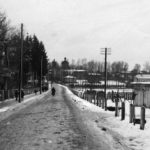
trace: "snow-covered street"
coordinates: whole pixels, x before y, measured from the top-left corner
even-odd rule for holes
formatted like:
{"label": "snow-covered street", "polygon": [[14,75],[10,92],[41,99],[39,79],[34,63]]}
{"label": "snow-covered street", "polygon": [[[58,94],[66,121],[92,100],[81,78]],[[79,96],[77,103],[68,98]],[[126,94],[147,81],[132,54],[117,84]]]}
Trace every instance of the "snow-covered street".
{"label": "snow-covered street", "polygon": [[[23,102],[22,103],[4,107],[0,109],[0,132],[1,136],[0,143],[0,150],[20,150],[27,149],[31,150],[36,149],[43,150],[52,149],[78,150],[82,149],[89,150],[87,149],[102,150],[117,150],[115,149],[122,150],[134,149],[137,150],[148,150],[150,145],[150,133],[150,115],[150,111],[146,109],[146,118],[147,122],[144,130],[140,130],[138,125],[129,124],[129,114],[128,107],[129,103],[126,101],[126,117],[124,121],[121,121],[120,117],[115,118],[114,112],[106,111],[99,107],[80,98],[75,95],[66,87],[59,85],[55,85],[57,90],[56,96],[54,97],[51,96],[50,92],[43,93],[42,95],[38,95],[30,97]],[[110,100],[107,105],[112,105]],[[137,116],[139,111],[140,110],[136,109]]]}
{"label": "snow-covered street", "polygon": [[73,104],[70,98],[70,94],[66,93],[65,88],[56,85],[56,94],[53,98],[50,92],[44,93],[41,95],[34,96],[34,98],[31,98],[21,103],[10,106],[4,107],[8,109],[1,108],[1,112],[0,131],[1,136],[0,141],[0,150],[22,150],[26,149],[31,150],[50,150],[48,149],[57,150],[69,150],[73,149],[77,150],[82,149],[100,149],[104,150],[111,149],[106,139],[104,139],[102,133],[101,138],[97,138],[93,128],[89,126],[90,124],[87,126],[83,124],[84,120],[81,115],[81,111]]}

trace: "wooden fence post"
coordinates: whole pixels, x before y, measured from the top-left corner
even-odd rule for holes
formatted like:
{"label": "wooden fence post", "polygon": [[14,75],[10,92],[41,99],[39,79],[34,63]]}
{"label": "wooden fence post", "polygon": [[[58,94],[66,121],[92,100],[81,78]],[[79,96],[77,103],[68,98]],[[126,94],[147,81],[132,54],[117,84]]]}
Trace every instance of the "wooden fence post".
{"label": "wooden fence post", "polygon": [[85,96],[86,101],[88,101],[88,98],[86,93]]}
{"label": "wooden fence post", "polygon": [[133,117],[132,120],[136,119],[135,118],[135,107],[133,103],[132,110]]}
{"label": "wooden fence post", "polygon": [[121,120],[124,120],[125,118],[125,102],[122,102],[121,117]]}
{"label": "wooden fence post", "polygon": [[118,103],[118,99],[115,99],[115,117],[119,116],[119,114]]}
{"label": "wooden fence post", "polygon": [[112,102],[114,102],[114,92],[112,90]]}
{"label": "wooden fence post", "polygon": [[141,108],[141,114],[140,125],[140,129],[143,130],[144,130],[145,124],[145,107],[143,105]]}
{"label": "wooden fence post", "polygon": [[87,100],[88,101],[90,102],[90,97],[88,93]]}
{"label": "wooden fence post", "polygon": [[95,93],[93,97],[94,97],[94,106],[96,104],[96,100]]}
{"label": "wooden fence post", "polygon": [[104,99],[103,98],[101,99],[102,103],[102,109],[104,109]]}
{"label": "wooden fence post", "polygon": [[133,113],[132,108],[133,110],[133,104],[130,104],[130,112],[129,123],[132,123],[133,121],[133,116],[132,111]]}
{"label": "wooden fence post", "polygon": [[99,99],[99,107],[101,107],[102,103],[100,96],[98,99]]}
{"label": "wooden fence post", "polygon": [[7,90],[8,95],[8,99],[10,99],[10,90]]}
{"label": "wooden fence post", "polygon": [[98,96],[96,96],[97,104],[98,107],[99,105],[99,103]]}
{"label": "wooden fence post", "polygon": [[85,99],[85,93],[83,93],[83,99]]}
{"label": "wooden fence post", "polygon": [[135,106],[132,104],[130,104],[130,112],[129,123],[133,123],[133,119],[135,118]]}

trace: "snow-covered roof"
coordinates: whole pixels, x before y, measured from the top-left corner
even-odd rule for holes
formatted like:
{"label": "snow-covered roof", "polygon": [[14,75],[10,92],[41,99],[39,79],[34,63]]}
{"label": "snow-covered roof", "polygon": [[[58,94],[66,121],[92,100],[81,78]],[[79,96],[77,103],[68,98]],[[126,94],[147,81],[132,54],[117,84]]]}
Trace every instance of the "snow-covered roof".
{"label": "snow-covered roof", "polygon": [[70,75],[63,77],[65,78],[77,78],[73,76],[68,76]]}
{"label": "snow-covered roof", "polygon": [[139,74],[135,76],[137,79],[150,79],[150,74]]}
{"label": "snow-covered roof", "polygon": [[74,69],[69,69],[64,71],[71,72],[85,72],[87,70],[78,69],[80,70]]}
{"label": "snow-covered roof", "polygon": [[102,75],[99,73],[88,73],[88,75]]}
{"label": "snow-covered roof", "polygon": [[131,82],[131,84],[136,85],[136,84],[143,85],[150,85],[150,82]]}

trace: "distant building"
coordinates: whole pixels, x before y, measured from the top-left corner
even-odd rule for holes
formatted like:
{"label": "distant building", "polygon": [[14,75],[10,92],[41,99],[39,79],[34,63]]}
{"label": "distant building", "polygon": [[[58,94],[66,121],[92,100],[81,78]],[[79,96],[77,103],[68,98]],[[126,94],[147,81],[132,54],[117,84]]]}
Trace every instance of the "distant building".
{"label": "distant building", "polygon": [[76,77],[72,76],[65,76],[64,78],[64,82],[67,83],[76,83]]}
{"label": "distant building", "polygon": [[134,106],[142,107],[143,106],[147,108],[150,108],[150,98],[149,100],[150,96],[150,74],[139,74],[134,77],[134,82],[131,83],[133,86],[134,91],[135,95],[136,95],[134,100],[133,102]]}
{"label": "distant building", "polygon": [[134,82],[150,82],[150,74],[139,74],[134,77]]}
{"label": "distant building", "polygon": [[73,69],[69,69],[64,71],[65,76],[69,75],[74,76],[78,79],[85,79],[87,76],[87,71],[85,70]]}
{"label": "distant building", "polygon": [[139,74],[135,76],[134,79],[134,81],[130,84],[134,86],[132,87],[135,89],[144,89],[142,88],[146,87],[150,88],[150,74]]}
{"label": "distant building", "polygon": [[66,58],[65,56],[64,61],[62,61],[61,65],[63,70],[69,69],[69,63]]}
{"label": "distant building", "polygon": [[99,83],[99,82],[102,78],[102,74],[98,73],[88,73],[88,78],[87,76],[88,82],[93,83]]}

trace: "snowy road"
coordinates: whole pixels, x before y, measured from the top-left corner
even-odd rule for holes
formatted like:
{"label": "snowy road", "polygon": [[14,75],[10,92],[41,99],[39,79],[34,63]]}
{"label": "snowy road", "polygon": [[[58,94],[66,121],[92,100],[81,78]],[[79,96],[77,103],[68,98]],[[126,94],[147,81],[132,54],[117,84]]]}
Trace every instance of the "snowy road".
{"label": "snowy road", "polygon": [[[53,97],[48,93],[41,99],[39,99],[17,111],[17,110],[13,112],[13,114],[9,116],[5,119],[0,122],[0,150],[97,150],[124,149],[128,148],[124,146],[120,147],[120,141],[115,140],[115,147],[111,141],[105,132],[105,128],[101,128],[100,132],[97,133],[94,127],[85,115],[85,111],[84,113],[73,103],[71,95],[66,93],[66,89],[57,85],[57,93],[55,97]],[[87,114],[88,117],[92,114]]]}

